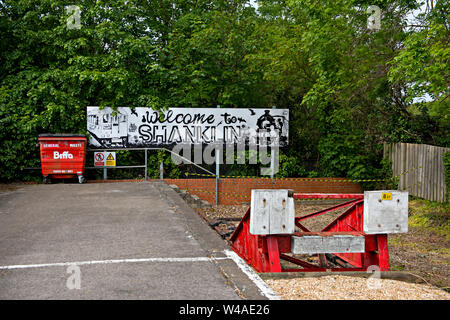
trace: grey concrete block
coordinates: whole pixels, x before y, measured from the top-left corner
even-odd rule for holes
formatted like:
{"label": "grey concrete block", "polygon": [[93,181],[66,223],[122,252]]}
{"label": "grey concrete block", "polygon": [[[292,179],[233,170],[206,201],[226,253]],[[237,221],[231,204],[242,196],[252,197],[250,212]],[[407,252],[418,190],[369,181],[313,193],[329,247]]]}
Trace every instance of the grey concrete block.
{"label": "grey concrete block", "polygon": [[189,193],[185,190],[180,190],[179,193],[181,197],[185,200],[187,199],[188,196],[189,198]]}
{"label": "grey concrete block", "polygon": [[206,208],[212,207],[212,206],[209,202],[205,200],[201,200],[201,207]]}

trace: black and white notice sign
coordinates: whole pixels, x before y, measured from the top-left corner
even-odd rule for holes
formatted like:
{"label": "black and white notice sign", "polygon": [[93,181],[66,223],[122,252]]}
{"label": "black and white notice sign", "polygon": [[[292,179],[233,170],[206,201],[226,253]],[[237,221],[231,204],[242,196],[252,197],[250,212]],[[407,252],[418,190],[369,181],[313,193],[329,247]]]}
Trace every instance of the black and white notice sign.
{"label": "black and white notice sign", "polygon": [[110,108],[102,108],[90,106],[87,109],[87,129],[91,137],[89,142],[90,147],[105,148],[142,148],[160,146],[171,146],[184,143],[191,144],[232,143],[236,144],[241,143],[248,144],[249,140],[255,133],[264,132],[277,137],[277,145],[282,147],[288,145],[288,129],[289,113],[288,109],[265,109],[257,108],[253,109],[233,108],[171,108],[165,111],[156,111],[149,108],[133,108],[121,107],[115,112]]}

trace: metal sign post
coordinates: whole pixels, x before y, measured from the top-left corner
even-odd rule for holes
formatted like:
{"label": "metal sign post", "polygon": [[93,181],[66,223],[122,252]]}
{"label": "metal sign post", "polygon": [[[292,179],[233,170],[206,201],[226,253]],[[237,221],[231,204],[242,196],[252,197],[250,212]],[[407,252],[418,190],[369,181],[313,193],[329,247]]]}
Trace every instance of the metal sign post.
{"label": "metal sign post", "polygon": [[[218,205],[219,189],[218,191],[219,181],[220,169],[220,165],[219,161],[220,161],[218,149],[216,147],[215,151],[216,173],[216,206]],[[220,105],[217,105],[217,108],[220,108]]]}
{"label": "metal sign post", "polygon": [[[271,157],[270,168],[271,172],[270,174],[272,181],[274,178],[275,162],[275,156],[274,151],[272,145],[270,149],[271,153]],[[277,107],[273,106],[272,109],[274,109]]]}
{"label": "metal sign post", "polygon": [[107,167],[116,167],[116,153],[114,152],[108,151],[104,151],[98,152],[98,151],[94,153],[94,167],[101,168],[103,169],[103,179],[107,181]]}
{"label": "metal sign post", "polygon": [[145,181],[147,181],[148,175],[148,157],[147,153],[148,149],[146,147],[145,152],[145,166],[144,175]]}

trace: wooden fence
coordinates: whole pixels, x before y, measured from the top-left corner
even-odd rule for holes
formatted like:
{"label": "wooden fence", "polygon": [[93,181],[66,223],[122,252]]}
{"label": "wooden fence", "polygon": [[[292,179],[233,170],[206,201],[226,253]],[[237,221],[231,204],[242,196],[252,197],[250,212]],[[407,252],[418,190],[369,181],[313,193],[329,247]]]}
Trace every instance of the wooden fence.
{"label": "wooden fence", "polygon": [[411,195],[417,196],[428,200],[444,202],[446,197],[446,189],[444,171],[443,157],[444,153],[449,152],[450,148],[446,148],[422,144],[399,143],[393,144],[384,143],[384,157],[392,161],[392,169],[394,177],[399,177],[398,186],[399,190],[409,191]]}

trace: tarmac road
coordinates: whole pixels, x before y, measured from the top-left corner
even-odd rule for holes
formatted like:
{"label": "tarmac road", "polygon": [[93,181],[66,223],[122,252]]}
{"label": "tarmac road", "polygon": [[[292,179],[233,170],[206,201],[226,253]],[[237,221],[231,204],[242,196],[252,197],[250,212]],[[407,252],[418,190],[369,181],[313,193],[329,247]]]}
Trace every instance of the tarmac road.
{"label": "tarmac road", "polygon": [[0,299],[192,299],[205,300],[266,299],[272,294],[239,265],[239,261],[230,257],[230,248],[165,182],[131,182],[127,183],[93,183],[81,184],[21,185],[17,189],[0,193]]}

